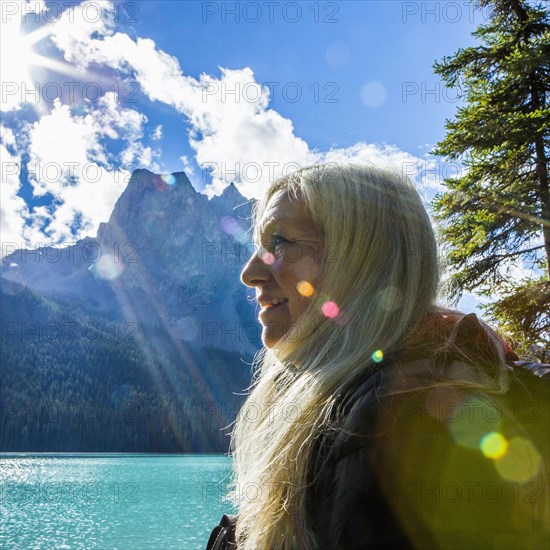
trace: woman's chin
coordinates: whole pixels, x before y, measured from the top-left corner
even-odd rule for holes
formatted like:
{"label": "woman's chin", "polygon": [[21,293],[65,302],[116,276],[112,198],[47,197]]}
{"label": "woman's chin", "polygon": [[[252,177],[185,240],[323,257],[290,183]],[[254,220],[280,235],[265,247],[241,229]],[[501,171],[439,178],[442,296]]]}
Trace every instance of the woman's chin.
{"label": "woman's chin", "polygon": [[267,323],[263,325],[262,334],[262,341],[265,347],[272,349],[276,347],[280,343],[283,336],[289,331],[290,325],[279,323]]}
{"label": "woman's chin", "polygon": [[277,345],[280,341],[280,338],[276,339],[269,337],[263,337],[262,340],[263,344],[266,348],[275,350],[277,349]]}

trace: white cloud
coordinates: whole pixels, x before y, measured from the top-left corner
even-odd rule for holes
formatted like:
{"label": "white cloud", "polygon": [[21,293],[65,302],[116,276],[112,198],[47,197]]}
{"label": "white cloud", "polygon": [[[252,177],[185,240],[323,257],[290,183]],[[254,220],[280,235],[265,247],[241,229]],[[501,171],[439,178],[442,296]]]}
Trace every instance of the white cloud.
{"label": "white cloud", "polygon": [[[152,40],[139,38],[135,41],[122,32],[102,37],[87,36],[76,46],[71,40],[72,50],[65,50],[66,60],[84,67],[93,62],[110,66],[124,72],[138,82],[141,90],[153,101],[159,101],[172,106],[187,117],[191,125],[190,144],[195,152],[195,161],[201,169],[201,179],[205,179],[205,171],[211,176],[212,182],[203,190],[208,196],[219,194],[230,181],[235,181],[243,194],[248,197],[260,196],[270,181],[291,170],[316,163],[340,160],[370,161],[379,166],[392,165],[403,170],[402,162],[416,165],[425,161],[389,145],[357,144],[351,147],[322,152],[313,151],[304,140],[295,135],[292,121],[269,108],[269,89],[257,83],[251,68],[232,70],[220,67],[220,78],[202,73],[198,79],[183,75],[178,59],[158,49]],[[422,170],[416,167],[414,177]],[[65,43],[64,39],[58,41],[59,46]]]}
{"label": "white cloud", "polygon": [[163,128],[161,124],[157,125],[153,132],[151,136],[151,138],[153,141],[157,141],[161,139],[162,139],[163,133]]}
{"label": "white cloud", "polygon": [[73,237],[68,229],[79,217],[79,228],[74,238],[82,238],[87,235],[95,235],[100,222],[108,220],[115,203],[128,181],[129,175],[126,171],[109,171],[99,169],[93,177],[86,178],[81,177],[77,185],[65,188],[62,195],[63,203],[55,209],[54,213],[48,219],[49,223],[47,232],[53,242],[62,242]]}
{"label": "white cloud", "polygon": [[78,60],[82,61],[89,58],[90,54],[86,45],[93,41],[92,35],[99,36],[107,36],[113,34],[114,22],[114,7],[111,1],[105,0],[92,0],[83,2],[63,11],[58,20],[51,24],[52,39],[60,49],[66,53],[65,59],[69,61]]}
{"label": "white cloud", "polygon": [[[50,193],[58,199],[51,212],[42,212],[41,224],[48,223],[45,233],[54,242],[62,242],[66,239],[94,234],[100,222],[107,221],[116,201],[126,185],[129,177],[128,168],[140,166],[159,169],[152,159],[159,154],[142,145],[143,127],[147,120],[143,114],[118,106],[114,92],[109,92],[99,99],[93,109],[89,107],[83,114],[73,114],[68,106],[56,101],[53,111],[33,124],[29,132],[30,178],[36,196]],[[114,136],[126,143],[126,147],[119,155],[120,162],[118,167],[102,140]],[[70,229],[78,220],[80,227],[73,237]]]}
{"label": "white cloud", "polygon": [[194,169],[187,156],[183,154],[180,158],[183,164],[183,168],[185,172],[188,176],[194,174]]}
{"label": "white cloud", "polygon": [[[294,132],[293,122],[269,107],[270,90],[256,82],[253,71],[247,67],[234,70],[220,67],[220,77],[202,73],[198,79],[183,74],[178,59],[157,48],[154,40],[139,37],[135,39],[115,29],[112,3],[105,1],[85,3],[63,14],[59,21],[50,25],[51,37],[68,62],[82,75],[91,65],[115,69],[122,80],[131,79],[137,83],[141,92],[151,100],[169,105],[188,119],[191,128],[189,139],[200,172],[194,178],[203,183],[207,172],[212,181],[203,191],[210,196],[220,193],[231,180],[247,198],[260,196],[272,179],[297,168],[317,163],[343,161],[370,162],[378,166],[391,166],[408,174],[416,180],[426,198],[439,184],[433,174],[422,175],[421,163],[428,167],[434,161],[426,155],[420,158],[400,150],[394,145],[358,143],[349,147],[335,147],[328,151],[316,151]],[[52,212],[40,211],[32,227],[49,220],[48,232],[51,237],[60,240],[70,235],[69,227],[79,215],[84,225],[78,235],[93,233],[99,222],[107,219],[111,208],[124,187],[126,179],[106,170],[112,159],[104,140],[124,140],[124,149],[118,154],[122,166],[130,169],[139,165],[160,172],[156,160],[160,153],[142,143],[145,116],[135,110],[119,107],[114,94],[108,93],[96,102],[87,102],[83,112],[76,114],[58,101],[50,114],[43,116],[29,131],[31,162],[58,167],[59,178],[41,174],[32,179],[36,194],[52,193],[60,203]],[[94,166],[102,168],[101,177],[93,184],[83,171],[85,165],[91,175]],[[86,18],[86,5],[102,8],[104,17]],[[162,126],[158,124],[150,137],[154,141],[162,137]],[[191,161],[182,156],[186,172],[191,172]]]}
{"label": "white cloud", "polygon": [[6,251],[7,243],[15,243],[17,248],[27,241],[24,237],[25,229],[25,218],[29,215],[27,206],[23,198],[17,195],[20,187],[19,175],[20,161],[19,155],[12,153],[15,140],[13,132],[8,128],[2,125],[0,130],[0,232],[2,243],[2,256]]}
{"label": "white cloud", "polygon": [[318,154],[318,161],[325,162],[346,162],[371,163],[377,167],[391,169],[406,173],[403,168],[408,163],[416,163],[419,159],[408,153],[401,150],[395,146],[386,144],[380,145],[362,143],[358,143],[354,145],[346,148],[334,148],[327,152]]}
{"label": "white cloud", "polygon": [[15,142],[15,137],[14,133],[11,128],[9,128],[3,125],[0,125],[0,140],[5,146],[9,146],[11,147],[15,146],[16,140]]}

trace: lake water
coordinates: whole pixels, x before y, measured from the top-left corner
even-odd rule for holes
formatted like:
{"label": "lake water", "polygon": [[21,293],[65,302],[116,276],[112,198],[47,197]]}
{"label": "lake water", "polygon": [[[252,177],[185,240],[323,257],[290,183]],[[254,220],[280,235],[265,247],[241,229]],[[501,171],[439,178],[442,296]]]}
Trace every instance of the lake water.
{"label": "lake water", "polygon": [[229,457],[221,455],[158,455],[136,454],[95,454],[0,454],[0,549],[48,549],[189,550],[204,549],[212,528],[218,523],[223,513],[235,512],[222,498],[229,480],[231,462]]}

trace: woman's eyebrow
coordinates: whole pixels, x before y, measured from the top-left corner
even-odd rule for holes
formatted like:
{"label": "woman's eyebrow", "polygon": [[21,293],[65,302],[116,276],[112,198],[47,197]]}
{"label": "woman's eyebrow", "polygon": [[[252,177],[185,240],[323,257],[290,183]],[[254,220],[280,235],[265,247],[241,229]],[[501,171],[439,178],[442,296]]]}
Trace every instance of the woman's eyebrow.
{"label": "woman's eyebrow", "polygon": [[292,220],[289,220],[289,218],[282,216],[275,216],[277,217],[270,218],[266,221],[264,223],[260,224],[258,229],[258,233],[260,236],[265,234],[270,227],[281,221],[288,221],[290,226],[292,226]]}
{"label": "woman's eyebrow", "polygon": [[[260,224],[260,230],[265,230],[268,226],[281,221],[288,221],[289,219],[288,217],[281,215],[275,215],[275,216],[267,218],[267,220]],[[290,218],[290,223],[292,223],[292,221]]]}
{"label": "woman's eyebrow", "polygon": [[300,226],[296,224],[296,220],[283,215],[274,215],[273,217],[269,217],[266,221],[260,224],[256,233],[259,239],[262,239],[271,227],[279,222],[285,222],[294,235],[295,234],[301,237],[313,237],[322,238],[322,234],[318,229],[314,229],[307,231],[303,230]]}

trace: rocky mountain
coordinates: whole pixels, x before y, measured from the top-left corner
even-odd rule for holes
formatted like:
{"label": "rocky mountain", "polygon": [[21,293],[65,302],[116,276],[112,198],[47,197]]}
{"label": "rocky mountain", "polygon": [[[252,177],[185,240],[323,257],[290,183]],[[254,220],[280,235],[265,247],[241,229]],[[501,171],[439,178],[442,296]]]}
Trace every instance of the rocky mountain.
{"label": "rocky mountain", "polygon": [[2,328],[0,401],[0,450],[15,452],[166,452],[170,453],[227,452],[229,439],[227,430],[244,400],[242,391],[250,382],[250,371],[243,362],[252,360],[238,352],[230,352],[207,346],[196,348],[174,338],[161,328],[137,326],[130,322],[119,323],[95,311],[76,308],[70,303],[48,298],[12,281],[0,278],[0,324]]}
{"label": "rocky mountain", "polygon": [[240,272],[252,250],[250,226],[251,202],[241,195],[233,183],[222,194],[211,199],[196,191],[184,172],[161,176],[140,168],[133,173],[125,190],[118,199],[108,222],[100,224],[96,237],[83,239],[68,247],[44,247],[38,250],[15,250],[2,260],[1,277],[26,286],[34,291],[80,308],[92,309],[119,320],[162,329],[175,339],[183,339],[193,347],[211,346],[251,354],[261,346],[254,306],[247,298],[255,294],[240,283]]}
{"label": "rocky mountain", "polygon": [[232,184],[212,200],[195,191],[185,173],[158,175],[146,170],[135,170],[107,222],[101,224],[96,235],[64,247],[46,246],[36,250],[15,249],[2,259],[0,286],[2,338],[0,400],[5,421],[0,430],[0,448],[9,451],[178,452],[226,452],[229,439],[223,428],[231,424],[244,399],[243,393],[250,383],[250,364],[254,353],[262,346],[254,303],[247,299],[255,293],[241,284],[240,273],[252,250],[250,226],[251,203]]}

